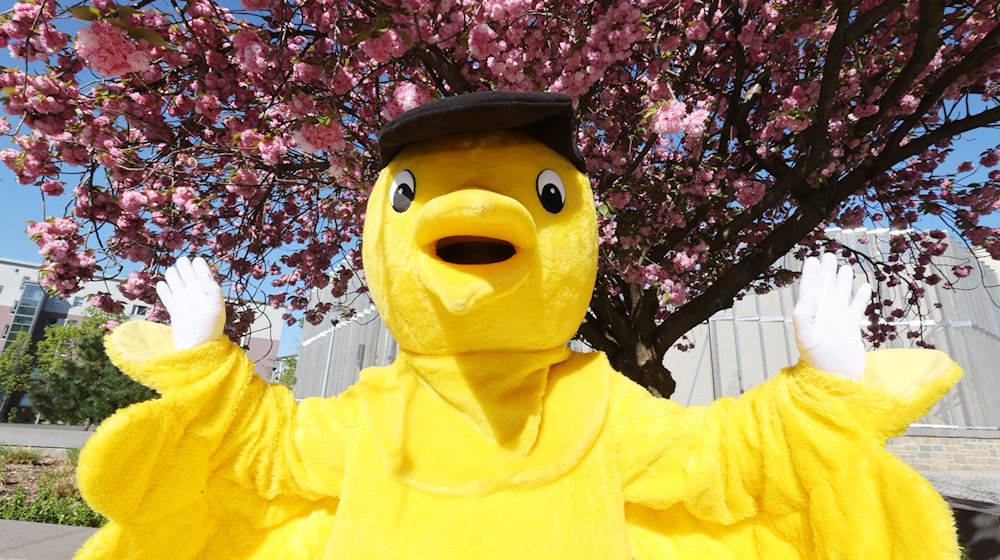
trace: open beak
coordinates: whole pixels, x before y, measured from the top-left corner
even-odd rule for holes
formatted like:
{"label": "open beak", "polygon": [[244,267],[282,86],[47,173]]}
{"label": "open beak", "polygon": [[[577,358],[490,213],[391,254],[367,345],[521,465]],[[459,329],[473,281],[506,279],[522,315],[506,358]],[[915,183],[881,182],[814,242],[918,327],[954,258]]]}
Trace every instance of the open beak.
{"label": "open beak", "polygon": [[528,210],[515,199],[489,191],[478,189],[463,189],[434,198],[422,207],[415,221],[414,241],[423,255],[420,265],[420,279],[452,314],[464,314],[483,301],[508,293],[522,284],[529,274],[537,239],[535,224]]}

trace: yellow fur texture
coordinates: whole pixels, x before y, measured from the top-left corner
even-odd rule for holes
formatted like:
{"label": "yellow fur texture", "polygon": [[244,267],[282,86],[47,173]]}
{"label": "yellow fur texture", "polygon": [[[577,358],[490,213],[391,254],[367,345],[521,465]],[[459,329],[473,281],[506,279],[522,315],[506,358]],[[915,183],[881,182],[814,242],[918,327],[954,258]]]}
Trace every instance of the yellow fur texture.
{"label": "yellow fur texture", "polygon": [[[160,398],[123,409],[100,426],[81,454],[78,479],[87,502],[112,520],[83,546],[77,559],[221,559],[685,559],[954,560],[958,555],[950,509],[923,478],[885,451],[885,442],[923,414],[962,374],[949,358],[931,349],[870,352],[863,381],[850,381],[797,364],[739,398],[688,408],[654,397],[612,369],[603,354],[573,354],[564,347],[583,317],[593,286],[597,249],[593,200],[586,177],[541,144],[512,134],[451,138],[406,149],[383,172],[370,198],[364,242],[366,269],[376,304],[402,347],[394,364],[362,371],[360,382],[338,397],[295,402],[289,390],[262,382],[241,350],[224,339],[176,353],[168,327],[145,322],[127,322],[107,337],[107,351],[122,371],[162,393]],[[516,248],[513,258],[490,264],[455,264],[439,258],[434,243],[450,236],[503,239]],[[535,181],[543,169],[555,170],[565,183],[566,206],[557,214],[540,205]],[[389,205],[391,181],[404,169],[416,177],[415,199],[400,213]]]}

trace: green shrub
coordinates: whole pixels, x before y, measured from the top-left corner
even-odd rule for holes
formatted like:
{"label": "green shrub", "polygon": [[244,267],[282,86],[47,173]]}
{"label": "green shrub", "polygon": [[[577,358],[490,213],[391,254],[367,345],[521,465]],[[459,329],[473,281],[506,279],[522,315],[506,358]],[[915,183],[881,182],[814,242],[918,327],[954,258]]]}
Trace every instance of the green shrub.
{"label": "green shrub", "polygon": [[49,493],[42,494],[30,501],[23,490],[18,489],[13,496],[0,497],[0,518],[5,519],[36,522],[93,527],[100,527],[106,521],[101,515],[95,512],[84,502],[78,498],[56,496]]}

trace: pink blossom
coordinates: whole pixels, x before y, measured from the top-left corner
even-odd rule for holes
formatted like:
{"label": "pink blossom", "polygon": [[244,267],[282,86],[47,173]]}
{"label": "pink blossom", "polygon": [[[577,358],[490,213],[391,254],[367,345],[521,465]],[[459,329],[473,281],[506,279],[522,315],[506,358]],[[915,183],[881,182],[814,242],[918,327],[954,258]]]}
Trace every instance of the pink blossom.
{"label": "pink blossom", "polygon": [[487,23],[483,22],[473,27],[469,34],[469,53],[474,57],[481,59],[485,59],[500,52],[502,46],[496,41],[497,35]]}
{"label": "pink blossom", "polygon": [[385,116],[388,120],[408,110],[433,100],[433,98],[429,92],[422,87],[414,83],[406,82],[398,85],[393,92],[392,100],[386,104]]}
{"label": "pink blossom", "polygon": [[702,19],[700,19],[693,25],[686,29],[685,34],[688,39],[696,41],[703,41],[708,37],[709,27],[707,23]]}
{"label": "pink blossom", "polygon": [[121,323],[115,320],[109,320],[103,323],[103,328],[108,331],[111,331],[118,327]]}
{"label": "pink blossom", "polygon": [[972,267],[963,265],[962,265],[952,267],[952,271],[955,276],[959,278],[964,278],[969,276],[972,272]]}
{"label": "pink blossom", "polygon": [[140,271],[135,271],[129,274],[125,281],[119,285],[119,289],[123,295],[130,299],[140,299],[149,294],[153,289],[157,278],[152,274],[145,270]]}
{"label": "pink blossom", "polygon": [[135,41],[128,37],[123,30],[105,21],[94,21],[88,26],[83,28],[78,32],[76,42],[77,51],[81,58],[85,60],[92,69],[107,76],[115,76],[128,73],[145,71],[150,66],[152,59],[150,53],[139,48]]}
{"label": "pink blossom", "polygon": [[110,294],[106,292],[99,292],[91,296],[89,300],[90,305],[99,309],[112,313],[121,313],[124,309],[124,304],[121,302],[112,298]]}
{"label": "pink blossom", "polygon": [[64,184],[60,181],[54,180],[43,182],[39,189],[45,194],[49,196],[59,196],[63,194],[64,190]]}
{"label": "pink blossom", "polygon": [[134,214],[142,210],[149,201],[146,195],[138,191],[128,191],[123,193],[120,200],[120,205],[123,211]]}
{"label": "pink blossom", "polygon": [[371,58],[371,62],[377,65],[386,63],[393,58],[401,56],[407,49],[406,45],[401,36],[394,30],[391,29],[375,37],[369,38],[363,41],[359,45],[363,52]]}
{"label": "pink blossom", "polygon": [[899,105],[901,109],[901,114],[911,114],[918,108],[919,104],[919,99],[911,94],[905,94],[900,100]]}
{"label": "pink blossom", "polygon": [[652,129],[655,133],[667,135],[679,133],[683,128],[687,111],[687,107],[684,103],[674,99],[662,104],[653,119],[652,124]]}
{"label": "pink blossom", "polygon": [[247,73],[260,73],[266,70],[269,66],[268,57],[269,49],[255,32],[247,29],[243,29],[235,34],[232,39],[234,49],[235,49],[234,59]]}
{"label": "pink blossom", "polygon": [[686,133],[692,137],[699,138],[704,135],[706,125],[706,121],[710,113],[704,109],[696,109],[686,116],[683,120],[682,126]]}
{"label": "pink blossom", "polygon": [[607,202],[613,207],[620,210],[626,208],[632,197],[631,193],[624,191],[612,191],[605,196]]}
{"label": "pink blossom", "polygon": [[994,167],[1000,164],[1000,147],[988,151],[981,157],[980,162],[984,167]]}
{"label": "pink blossom", "polygon": [[289,148],[287,141],[283,138],[279,137],[265,137],[258,145],[259,152],[265,164],[273,166],[279,164],[287,152]]}
{"label": "pink blossom", "polygon": [[300,62],[293,65],[293,79],[303,82],[311,82],[320,78],[323,74],[323,70],[316,66],[306,63]]}
{"label": "pink blossom", "polygon": [[207,123],[212,124],[216,123],[221,113],[221,104],[218,98],[214,95],[209,94],[200,97],[195,101],[194,106],[195,112],[204,116]]}
{"label": "pink blossom", "polygon": [[528,11],[533,4],[533,0],[487,0],[483,2],[483,8],[487,17],[501,21],[509,21],[522,15]]}
{"label": "pink blossom", "polygon": [[678,251],[673,258],[673,263],[676,270],[681,271],[686,271],[692,269],[697,264],[699,257],[697,253],[695,253],[684,251]]}
{"label": "pink blossom", "polygon": [[736,190],[736,196],[737,200],[743,207],[748,208],[758,203],[763,197],[765,190],[764,185],[758,181],[750,181],[740,178],[733,183]]}
{"label": "pink blossom", "polygon": [[308,123],[303,125],[295,134],[295,142],[307,152],[326,151],[338,151],[343,149],[346,145],[343,134],[343,129],[339,122],[333,121],[328,124],[314,124]]}

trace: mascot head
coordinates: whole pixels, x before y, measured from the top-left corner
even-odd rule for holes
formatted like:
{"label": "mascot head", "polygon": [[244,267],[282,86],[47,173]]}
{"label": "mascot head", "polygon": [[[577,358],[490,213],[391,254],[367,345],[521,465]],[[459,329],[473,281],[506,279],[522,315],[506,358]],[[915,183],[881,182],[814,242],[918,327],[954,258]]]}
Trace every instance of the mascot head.
{"label": "mascot head", "polygon": [[547,93],[486,92],[446,98],[408,111],[384,127],[380,140],[383,167],[369,200],[363,238],[363,257],[367,279],[378,311],[401,347],[408,352],[433,355],[488,351],[534,351],[565,345],[578,328],[591,297],[597,264],[596,218],[593,197],[576,142],[572,106],[569,97]]}

